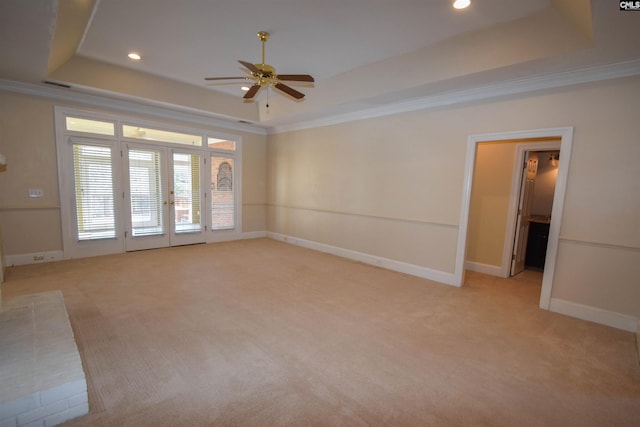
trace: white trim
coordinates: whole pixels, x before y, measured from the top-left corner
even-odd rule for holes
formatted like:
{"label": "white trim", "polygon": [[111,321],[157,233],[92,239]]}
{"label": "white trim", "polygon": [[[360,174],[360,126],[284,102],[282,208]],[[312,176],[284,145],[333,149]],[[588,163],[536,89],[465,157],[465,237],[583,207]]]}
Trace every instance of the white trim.
{"label": "white trim", "polygon": [[230,241],[253,239],[259,238],[263,238],[267,237],[267,231],[240,232],[233,230],[218,230],[212,232],[210,231],[208,232],[207,241],[206,243],[216,243]]}
{"label": "white trim", "polygon": [[[5,267],[51,262],[60,261],[65,259],[62,249],[55,251],[50,251],[29,253],[25,254],[9,255],[5,256]],[[219,235],[216,239],[206,242],[206,244],[213,244],[228,241],[245,240],[261,238],[267,238],[267,231],[253,231],[255,232],[235,233],[230,233]],[[116,254],[121,252],[115,252],[112,254]],[[87,258],[85,257],[76,257],[79,258]]]}
{"label": "white trim", "polygon": [[434,108],[497,98],[499,97],[579,84],[640,75],[640,60],[636,59],[629,61],[543,75],[514,80],[456,91],[437,94],[402,102],[392,103],[378,107],[371,108],[343,114],[289,124],[285,124],[269,128],[269,134],[273,134],[319,127],[407,112]]}
{"label": "white trim", "polygon": [[244,240],[249,239],[266,238],[267,236],[267,232],[265,231],[256,231],[252,232],[243,232],[242,235],[242,239]]}
{"label": "white trim", "polygon": [[32,264],[48,262],[59,261],[64,259],[62,250],[58,250],[56,251],[52,251],[38,252],[22,254],[10,255],[6,255],[5,260],[6,261],[5,266],[14,266]]}
{"label": "white trim", "polygon": [[462,286],[464,279],[464,268],[466,253],[467,237],[471,194],[477,149],[477,145],[481,142],[505,140],[515,140],[553,137],[560,138],[560,149],[563,154],[558,165],[558,172],[554,196],[546,259],[539,306],[544,309],[549,309],[557,255],[560,226],[564,205],[567,178],[571,155],[571,149],[573,141],[573,127],[564,127],[560,128],[553,128],[473,135],[468,136],[465,171],[461,209],[454,276],[456,286]]}
{"label": "white trim", "polygon": [[449,285],[455,286],[454,274],[398,261],[361,252],[351,250],[290,236],[272,232],[267,232],[267,237],[272,239],[318,251],[361,262],[367,264],[415,276]]}
{"label": "white trim", "polygon": [[589,321],[638,334],[640,319],[635,317],[614,312],[594,307],[576,303],[556,298],[552,298],[550,302],[549,310],[554,312]]}
{"label": "white trim", "polygon": [[465,269],[467,270],[476,272],[504,278],[508,277],[508,274],[504,276],[504,272],[501,266],[491,265],[477,262],[469,261],[465,261]]}
{"label": "white trim", "polygon": [[639,364],[640,362],[640,320],[639,318],[637,324],[636,329],[636,333],[635,337],[636,343],[637,353]]}
{"label": "white trim", "polygon": [[[156,118],[172,120],[179,120],[200,125],[218,127],[232,131],[241,131],[261,135],[267,135],[267,129],[259,124],[239,122],[239,119],[203,110],[121,94],[97,95],[74,91],[73,89],[55,88],[3,79],[0,79],[0,90],[4,90],[17,93],[39,96],[55,100],[82,104],[87,106],[116,111],[122,114],[148,115]],[[108,95],[116,96],[121,99],[114,99]]]}
{"label": "white trim", "polygon": [[501,267],[502,273],[502,277],[509,277],[511,273],[512,256],[514,249],[515,231],[517,219],[517,213],[519,204],[522,181],[522,169],[527,151],[547,151],[560,149],[560,141],[551,141],[547,142],[516,143],[516,152],[513,175],[505,234],[505,239],[503,245],[503,257]]}

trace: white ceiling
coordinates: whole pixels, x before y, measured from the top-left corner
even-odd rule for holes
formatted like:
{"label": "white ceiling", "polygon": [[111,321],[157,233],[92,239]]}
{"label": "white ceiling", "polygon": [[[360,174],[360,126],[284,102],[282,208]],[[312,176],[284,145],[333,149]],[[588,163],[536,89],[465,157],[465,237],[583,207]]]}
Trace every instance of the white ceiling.
{"label": "white ceiling", "polygon": [[[451,0],[287,0],[265,1],[231,0],[202,1],[148,0],[102,0],[97,3],[93,17],[78,51],[79,55],[205,87],[203,76],[244,76],[238,60],[261,63],[261,45],[256,35],[258,31],[267,31],[272,35],[266,46],[265,60],[281,73],[310,73],[319,81],[388,58],[410,52],[453,36],[519,18],[541,10],[548,6],[548,0],[487,0],[477,1],[474,7],[461,11],[451,8]],[[133,64],[125,55],[132,50],[142,53],[144,60]],[[232,84],[231,93],[240,94],[238,82]],[[212,89],[225,90],[214,84],[209,84]]]}
{"label": "white ceiling", "polygon": [[[70,91],[95,93],[107,97],[139,101],[235,121],[247,121],[262,127],[274,127],[418,99],[492,87],[501,82],[527,79],[640,59],[640,14],[619,12],[617,3],[585,0],[472,0],[472,6],[462,12],[452,9],[452,0],[78,0],[0,0],[0,79],[39,84],[45,79],[70,85]],[[264,30],[272,34],[266,46],[266,61],[283,74],[310,73],[317,79],[312,87],[296,87],[308,96],[301,102],[295,102],[270,90],[268,102],[264,89],[255,103],[243,103],[238,81],[221,84],[204,82],[204,76],[242,76],[244,72],[237,60],[259,63],[262,49],[255,33]],[[135,63],[125,56],[132,49],[142,54],[142,61]]]}

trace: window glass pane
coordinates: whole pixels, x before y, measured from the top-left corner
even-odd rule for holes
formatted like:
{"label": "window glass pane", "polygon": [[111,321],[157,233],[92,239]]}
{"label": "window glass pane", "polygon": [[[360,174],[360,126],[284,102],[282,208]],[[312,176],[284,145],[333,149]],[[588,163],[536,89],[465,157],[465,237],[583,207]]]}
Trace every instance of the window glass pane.
{"label": "window glass pane", "polygon": [[212,206],[212,230],[233,229],[235,225],[234,221],[235,215],[235,209],[233,185],[234,184],[233,173],[233,159],[221,157],[211,157],[212,178],[211,187],[212,191],[211,196]]}
{"label": "window glass pane", "polygon": [[180,233],[197,232],[201,231],[201,212],[200,189],[200,156],[191,154],[179,153],[174,153],[173,157],[174,167],[174,191],[175,233]]}
{"label": "window glass pane", "polygon": [[66,129],[69,131],[73,131],[97,134],[115,136],[115,127],[114,123],[94,120],[85,119],[73,117],[66,117]]}
{"label": "window glass pane", "polygon": [[211,148],[235,151],[236,147],[236,142],[231,140],[225,140],[214,138],[209,137],[208,140],[208,147]]}
{"label": "window glass pane", "polygon": [[89,240],[107,238],[112,238],[116,237],[114,209],[114,199],[112,173],[111,151],[109,147],[74,144],[73,149],[74,171],[76,200],[77,230],[79,240]]}
{"label": "window glass pane", "polygon": [[123,125],[123,136],[140,140],[151,141],[157,141],[169,143],[173,143],[192,146],[202,146],[202,136],[196,135],[173,132],[149,128],[125,125]]}
{"label": "window glass pane", "polygon": [[152,150],[129,150],[129,172],[131,207],[132,236],[158,235],[164,233],[161,179],[160,160],[160,153]]}

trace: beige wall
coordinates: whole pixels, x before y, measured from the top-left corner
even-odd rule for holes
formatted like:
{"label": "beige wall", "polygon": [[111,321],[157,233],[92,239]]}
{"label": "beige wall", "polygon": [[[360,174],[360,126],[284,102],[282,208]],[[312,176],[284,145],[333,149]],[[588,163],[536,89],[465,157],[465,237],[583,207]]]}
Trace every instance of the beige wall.
{"label": "beige wall", "polygon": [[[464,158],[465,145],[450,145],[447,130],[438,127],[429,117],[419,113],[402,115],[270,136],[268,152],[269,170],[269,230],[348,249],[448,272],[453,272],[457,230],[464,163],[452,166],[449,157]],[[438,241],[438,250],[433,252],[433,245],[428,242]]]}
{"label": "beige wall", "polygon": [[[6,256],[62,250],[62,244],[54,122],[54,105],[61,105],[80,108],[83,106],[57,102],[39,97],[8,92],[0,92],[0,152],[7,157],[8,169],[0,175],[0,224]],[[242,228],[244,232],[265,230],[266,172],[266,136],[209,127],[213,130],[242,135],[243,139],[243,221]],[[28,198],[28,188],[40,188],[44,190],[44,198]],[[200,124],[195,125],[177,121],[174,124],[208,129]],[[150,117],[142,117],[146,119],[167,122],[167,120]]]}
{"label": "beige wall", "polygon": [[468,135],[554,127],[575,126],[573,149],[567,185],[564,215],[561,221],[558,261],[551,297],[640,318],[640,287],[637,279],[640,275],[640,178],[640,146],[637,142],[636,116],[640,89],[640,78],[636,77],[561,89],[557,91],[429,111],[420,111],[274,135],[268,138],[268,230],[453,273],[457,233],[462,199],[466,146]]}
{"label": "beige wall", "polygon": [[509,142],[478,143],[471,199],[468,230],[467,257],[468,261],[500,267],[502,262],[507,219],[509,212],[509,206],[516,150],[516,144]]}
{"label": "beige wall", "polygon": [[[0,150],[7,158],[7,171],[0,175],[0,227],[2,227],[5,256],[16,254],[62,250],[61,227],[57,178],[57,166],[53,112],[53,104],[49,101],[29,96],[24,96],[6,92],[0,92]],[[44,193],[42,198],[28,198],[28,188],[41,188]]]}

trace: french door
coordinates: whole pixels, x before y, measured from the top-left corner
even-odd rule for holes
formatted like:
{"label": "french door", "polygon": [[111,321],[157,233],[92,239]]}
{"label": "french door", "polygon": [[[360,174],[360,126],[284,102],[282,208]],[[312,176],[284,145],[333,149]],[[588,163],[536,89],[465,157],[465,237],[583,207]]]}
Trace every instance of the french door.
{"label": "french door", "polygon": [[241,234],[242,137],[234,135],[224,135],[205,130],[167,127],[162,124],[136,120],[131,118],[56,107],[55,114],[63,246],[65,258],[85,257],[171,246],[211,242],[235,238]]}
{"label": "french door", "polygon": [[123,160],[125,212],[125,251],[131,251],[206,242],[205,228],[206,218],[204,184],[205,180],[204,151],[172,148],[143,144],[127,143],[123,152]]}

